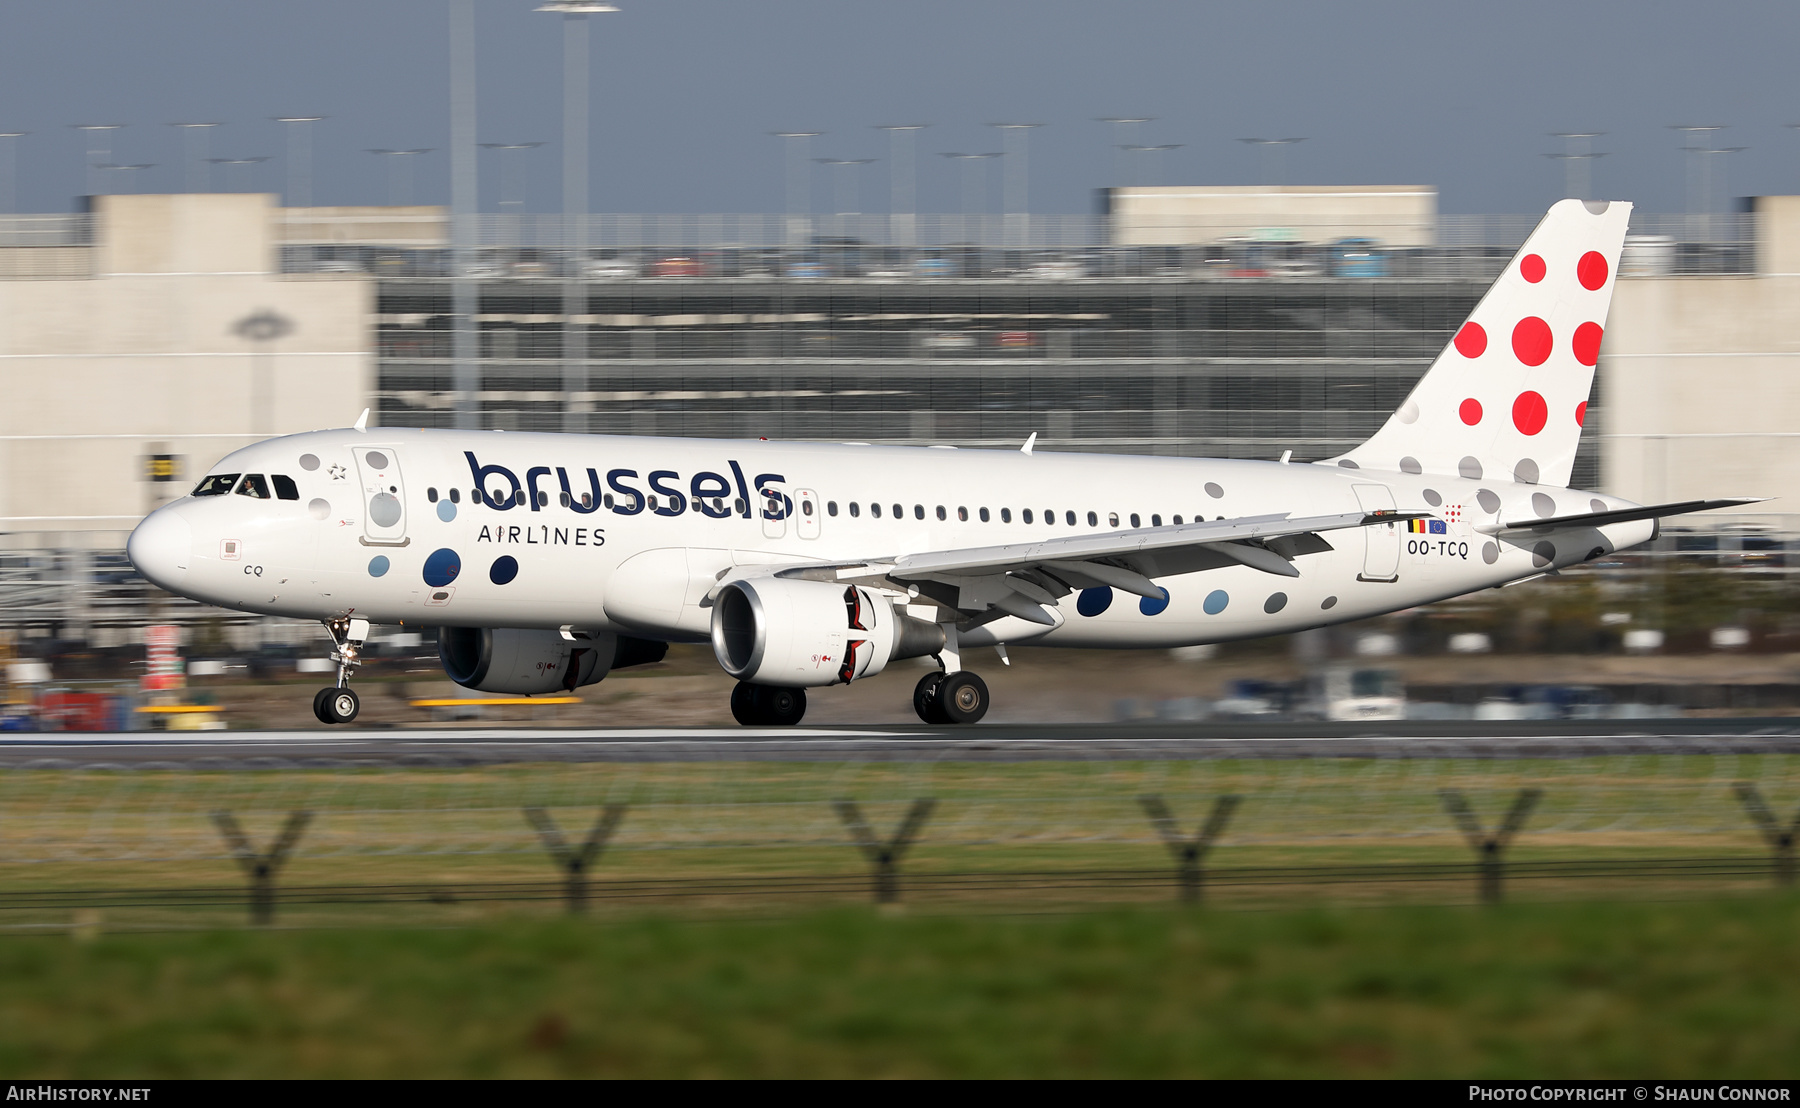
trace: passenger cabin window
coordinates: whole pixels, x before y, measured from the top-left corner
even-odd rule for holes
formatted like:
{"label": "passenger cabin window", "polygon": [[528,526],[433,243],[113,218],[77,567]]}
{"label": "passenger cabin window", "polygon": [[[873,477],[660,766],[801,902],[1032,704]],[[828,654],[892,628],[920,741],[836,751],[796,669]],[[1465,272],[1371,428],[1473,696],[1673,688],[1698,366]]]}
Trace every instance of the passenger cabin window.
{"label": "passenger cabin window", "polygon": [[1172,523],[1178,526],[1183,523],[1183,517],[1178,514],[1172,517]]}
{"label": "passenger cabin window", "polygon": [[1087,514],[1087,521],[1089,526],[1098,526],[1098,517],[1096,513],[1090,510]]}
{"label": "passenger cabin window", "polygon": [[1152,514],[1151,519],[1151,525],[1154,527],[1162,527],[1162,517],[1158,514]]}
{"label": "passenger cabin window", "polygon": [[282,500],[296,501],[300,498],[296,482],[290,476],[277,474],[272,476],[273,485],[278,498]]}
{"label": "passenger cabin window", "polygon": [[850,502],[848,506],[851,518],[858,518],[860,515],[860,508],[858,502]]}
{"label": "passenger cabin window", "polygon": [[826,506],[828,515],[835,518],[838,514],[838,505],[836,501],[828,501]]}
{"label": "passenger cabin window", "polygon": [[875,502],[870,505],[870,510],[872,518],[880,518],[882,515],[882,504]]}
{"label": "passenger cabin window", "polygon": [[979,517],[981,522],[985,523],[990,521],[990,516],[989,509],[985,507],[979,508]]}
{"label": "passenger cabin window", "polygon": [[1046,525],[1054,525],[1056,520],[1056,514],[1054,510],[1045,510],[1043,517]]}
{"label": "passenger cabin window", "polygon": [[904,516],[903,506],[897,503],[892,506],[892,511],[894,519],[902,519]]}
{"label": "passenger cabin window", "polygon": [[195,489],[192,495],[197,497],[223,495],[229,493],[241,475],[237,473],[210,475],[204,478]]}
{"label": "passenger cabin window", "polygon": [[1133,528],[1138,528],[1141,526],[1140,517],[1138,513],[1132,513],[1129,518],[1130,526]]}
{"label": "passenger cabin window", "polygon": [[1076,513],[1072,510],[1065,511],[1065,520],[1068,526],[1075,526],[1077,523]]}
{"label": "passenger cabin window", "polygon": [[460,490],[456,488],[449,489],[449,498],[452,505],[460,503]]}
{"label": "passenger cabin window", "polygon": [[942,505],[938,505],[935,510],[936,518],[940,521],[946,521],[947,517],[946,508]]}
{"label": "passenger cabin window", "polygon": [[963,506],[959,506],[957,510],[958,520],[964,522],[968,521],[969,517],[968,509]]}
{"label": "passenger cabin window", "polygon": [[1012,514],[1010,508],[1002,508],[1000,511],[1001,522],[1006,523],[1010,523],[1012,520]]}
{"label": "passenger cabin window", "polygon": [[434,487],[427,488],[427,497],[428,503],[435,504],[439,501],[438,490]]}
{"label": "passenger cabin window", "polygon": [[1109,514],[1108,518],[1110,527],[1116,528],[1119,526],[1120,520],[1118,513],[1114,512]]}
{"label": "passenger cabin window", "polygon": [[1022,510],[1021,517],[1023,523],[1030,524],[1034,521],[1032,510],[1028,508]]}
{"label": "passenger cabin window", "polygon": [[923,506],[919,504],[915,504],[914,509],[914,515],[915,519],[922,520],[925,518],[925,514]]}
{"label": "passenger cabin window", "polygon": [[267,482],[264,476],[260,474],[246,474],[236,490],[238,495],[259,499],[270,499],[270,495]]}

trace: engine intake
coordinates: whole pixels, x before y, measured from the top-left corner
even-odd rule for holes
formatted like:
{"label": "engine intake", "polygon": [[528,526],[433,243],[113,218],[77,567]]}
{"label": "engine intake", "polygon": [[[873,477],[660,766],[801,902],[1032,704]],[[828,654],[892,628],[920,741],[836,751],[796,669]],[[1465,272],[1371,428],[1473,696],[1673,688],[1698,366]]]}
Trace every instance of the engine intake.
{"label": "engine intake", "polygon": [[508,628],[443,627],[439,632],[439,654],[447,675],[461,686],[485,692],[529,695],[569,691],[601,681],[610,670],[659,661],[667,652],[667,643],[603,633],[572,642],[555,631]]}
{"label": "engine intake", "polygon": [[729,582],[717,594],[712,619],[712,640],[719,664],[730,675],[746,682],[792,687],[827,686],[878,674],[890,661],[933,654],[944,646],[943,632],[936,625],[900,614],[888,598],[865,588],[817,581],[764,578]]}

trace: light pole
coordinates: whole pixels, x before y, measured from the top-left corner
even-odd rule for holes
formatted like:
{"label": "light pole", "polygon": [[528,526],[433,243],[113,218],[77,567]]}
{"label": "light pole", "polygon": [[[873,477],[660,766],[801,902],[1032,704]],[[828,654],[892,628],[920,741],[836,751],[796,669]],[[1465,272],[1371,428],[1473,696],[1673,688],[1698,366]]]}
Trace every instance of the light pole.
{"label": "light pole", "polygon": [[29,133],[28,132],[0,132],[0,155],[0,213],[11,213],[15,211],[16,201],[16,183],[17,163],[16,152],[17,140]]}
{"label": "light pole", "polygon": [[1264,184],[1279,187],[1286,185],[1286,148],[1307,140],[1296,136],[1295,138],[1240,138],[1240,142],[1250,145],[1261,147],[1263,154],[1263,170]]}
{"label": "light pole", "polygon": [[[129,182],[131,173],[156,167],[154,163],[129,164],[104,163],[96,168],[108,172],[117,171],[125,175],[119,179],[123,182]],[[135,191],[129,184],[124,184],[119,190],[122,195]]]}
{"label": "light pole", "polygon": [[1161,145],[1132,145],[1123,148],[1127,154],[1135,154],[1148,161],[1151,169],[1147,172],[1141,171],[1135,174],[1135,184],[1142,186],[1159,186],[1161,182],[1161,159],[1160,155],[1164,152],[1180,148],[1182,144],[1163,144]]}
{"label": "light pole", "polygon": [[563,343],[564,431],[586,432],[589,407],[585,321],[586,289],[584,282],[588,239],[589,175],[589,15],[616,12],[614,5],[586,0],[549,0],[534,10],[562,15],[564,34],[564,218],[565,277],[563,291]]}
{"label": "light pole", "polygon": [[859,186],[855,172],[858,167],[872,163],[877,159],[843,159],[815,158],[816,163],[836,168],[837,172],[834,179],[834,191],[836,215],[860,214]]}
{"label": "light pole", "polygon": [[1712,137],[1715,132],[1725,129],[1725,125],[1669,125],[1668,129],[1682,133],[1683,150],[1686,155],[1686,185],[1688,213],[1692,216],[1710,208],[1710,159],[1703,153],[1711,149]]}
{"label": "light pole", "polygon": [[312,162],[311,125],[327,117],[321,116],[291,116],[273,117],[274,121],[288,126],[288,151],[287,160],[288,186],[287,207],[310,208],[312,204]]}
{"label": "light pole", "polygon": [[452,326],[453,390],[455,397],[455,426],[460,429],[478,429],[482,424],[478,321],[479,289],[472,271],[475,263],[478,202],[478,179],[476,161],[476,84],[473,0],[449,0],[448,15],[452,241]]}
{"label": "light pole", "polygon": [[251,191],[253,167],[271,160],[269,156],[257,156],[233,159],[223,158],[208,158],[209,164],[226,166],[227,182],[226,192],[240,192]]}
{"label": "light pole", "polygon": [[434,148],[397,149],[373,148],[366,152],[388,158],[389,206],[411,206],[413,198],[413,187],[412,158],[432,152]]}
{"label": "light pole", "polygon": [[169,125],[184,131],[186,186],[188,193],[203,193],[210,190],[210,173],[207,168],[209,151],[209,131],[222,124],[218,122],[178,122]]}
{"label": "light pole", "polygon": [[1154,121],[1155,117],[1099,117],[1097,121],[1111,125],[1114,132],[1114,183],[1119,186],[1142,183],[1135,180],[1127,180],[1134,176],[1128,170],[1135,167],[1135,162],[1128,166],[1131,161],[1128,151],[1137,145],[1138,137],[1138,126]]}
{"label": "light pole", "polygon": [[892,124],[875,126],[889,133],[890,145],[890,221],[889,236],[894,246],[910,246],[916,243],[916,133],[928,124]]}
{"label": "light pole", "polygon": [[102,163],[111,161],[112,132],[122,128],[124,124],[96,124],[72,124],[72,128],[86,134],[86,186],[89,195],[97,195],[103,184],[98,166]]}
{"label": "light pole", "polygon": [[963,232],[961,238],[970,240],[970,224],[977,216],[986,214],[985,166],[987,161],[1002,156],[999,152],[977,153],[945,152],[940,155],[962,165],[961,178]]}
{"label": "light pole", "polygon": [[787,159],[786,187],[787,217],[787,240],[789,245],[803,245],[808,237],[807,221],[810,214],[810,195],[807,166],[811,139],[823,135],[823,131],[782,131],[769,134],[785,140]]}
{"label": "light pole", "polygon": [[1043,125],[1035,123],[995,123],[989,125],[1003,131],[1004,169],[1004,224],[1008,246],[1022,247],[1028,244],[1028,131]]}
{"label": "light pole", "polygon": [[509,206],[514,209],[514,214],[522,210],[523,204],[522,166],[519,155],[509,156],[503,152],[532,150],[544,146],[544,142],[528,142],[524,143],[479,143],[482,149],[499,151],[501,180],[497,205],[502,214],[508,211]]}

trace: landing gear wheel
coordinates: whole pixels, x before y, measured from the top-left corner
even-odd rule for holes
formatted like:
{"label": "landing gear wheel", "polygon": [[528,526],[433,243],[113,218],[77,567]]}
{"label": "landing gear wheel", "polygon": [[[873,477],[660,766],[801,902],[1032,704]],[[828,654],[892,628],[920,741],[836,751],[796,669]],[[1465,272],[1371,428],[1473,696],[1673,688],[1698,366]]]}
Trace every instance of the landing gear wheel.
{"label": "landing gear wheel", "polygon": [[734,687],[730,700],[731,711],[734,718],[740,725],[755,726],[764,722],[757,711],[756,698],[756,686],[746,682],[740,682]]}
{"label": "landing gear wheel", "polygon": [[937,696],[939,686],[947,676],[941,672],[931,672],[923,676],[914,688],[913,703],[915,711],[923,722],[930,724],[944,724],[950,722],[940,709]]}
{"label": "landing gear wheel", "polygon": [[327,697],[336,692],[335,688],[328,687],[316,691],[313,703],[314,716],[322,723],[328,725],[333,722],[327,714],[325,703]]}
{"label": "landing gear wheel", "polygon": [[346,687],[325,690],[327,695],[322,702],[327,721],[334,724],[348,724],[356,718],[360,708],[360,699],[353,689]]}
{"label": "landing gear wheel", "polygon": [[990,694],[984,681],[973,672],[960,671],[945,677],[937,687],[932,699],[937,712],[943,716],[946,722],[960,725],[977,723],[983,718],[990,704]]}
{"label": "landing gear wheel", "polygon": [[806,709],[806,695],[804,689],[767,686],[757,686],[755,702],[763,722],[779,726],[790,726],[798,724],[803,717]]}

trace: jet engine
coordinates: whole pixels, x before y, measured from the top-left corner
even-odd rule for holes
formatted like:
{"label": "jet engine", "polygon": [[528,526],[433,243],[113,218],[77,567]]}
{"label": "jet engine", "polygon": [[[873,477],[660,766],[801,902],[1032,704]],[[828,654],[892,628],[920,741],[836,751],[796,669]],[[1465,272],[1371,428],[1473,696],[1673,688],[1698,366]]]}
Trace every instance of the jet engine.
{"label": "jet engine", "polygon": [[727,673],[745,682],[791,687],[834,685],[877,674],[893,660],[931,655],[944,647],[943,632],[935,625],[900,613],[887,597],[865,588],[820,581],[761,578],[729,582],[718,591],[713,612],[711,634],[717,660]]}
{"label": "jet engine", "polygon": [[668,644],[603,632],[570,640],[557,631],[505,628],[444,627],[439,630],[439,655],[447,675],[459,685],[484,692],[528,695],[569,691],[601,681],[610,670],[659,661],[666,652]]}

